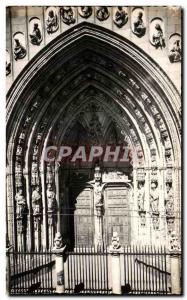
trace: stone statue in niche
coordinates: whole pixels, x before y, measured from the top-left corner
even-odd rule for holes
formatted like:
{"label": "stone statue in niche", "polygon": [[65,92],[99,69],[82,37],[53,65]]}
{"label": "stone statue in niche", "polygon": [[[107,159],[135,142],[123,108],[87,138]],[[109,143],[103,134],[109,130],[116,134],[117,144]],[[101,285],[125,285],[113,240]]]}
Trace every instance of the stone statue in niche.
{"label": "stone statue in niche", "polygon": [[133,24],[134,28],[133,29],[133,33],[139,37],[141,37],[145,35],[146,29],[143,19],[143,12],[141,11],[139,11],[138,15],[134,23]]}
{"label": "stone statue in niche", "polygon": [[21,132],[20,134],[18,143],[21,144],[23,144],[25,140],[25,132]]}
{"label": "stone statue in niche", "polygon": [[103,21],[107,20],[110,14],[108,8],[105,6],[101,6],[103,7],[97,7],[96,12],[96,16],[98,20]]}
{"label": "stone statue in niche", "polygon": [[163,35],[163,31],[160,24],[158,22],[155,26],[155,31],[152,36],[152,43],[155,47],[156,49],[161,48],[161,49],[165,47],[165,40]]}
{"label": "stone statue in niche", "polygon": [[35,145],[33,149],[33,157],[36,158],[37,158],[38,152],[38,145]]}
{"label": "stone statue in niche", "polygon": [[118,7],[115,13],[114,18],[114,23],[115,23],[117,27],[122,28],[128,21],[128,15],[124,8],[122,6],[118,6]]}
{"label": "stone statue in niche", "polygon": [[71,8],[73,7],[62,7],[60,10],[61,17],[63,22],[68,25],[73,24],[74,24],[76,20],[75,17],[75,11]]}
{"label": "stone statue in niche", "polygon": [[31,172],[32,174],[31,184],[34,185],[38,185],[39,183],[38,167],[38,166],[37,162],[32,162]]}
{"label": "stone statue in niche", "polygon": [[158,230],[159,228],[159,215],[157,214],[153,214],[152,218],[153,228],[154,230]]}
{"label": "stone statue in niche", "polygon": [[47,200],[48,208],[48,212],[54,212],[56,208],[56,197],[55,192],[54,192],[52,187],[51,184],[48,184],[47,187]]}
{"label": "stone statue in niche", "polygon": [[47,165],[46,179],[46,183],[48,184],[52,184],[54,179],[52,167],[49,162]]}
{"label": "stone statue in niche", "polygon": [[166,216],[173,216],[174,212],[173,193],[172,185],[171,183],[167,183],[166,186],[166,197],[165,202]]}
{"label": "stone statue in niche", "polygon": [[159,214],[159,196],[158,187],[157,189],[158,184],[156,182],[152,182],[151,185],[150,200],[150,206],[152,213],[157,214]]}
{"label": "stone statue in niche", "polygon": [[170,51],[169,54],[169,58],[171,63],[177,62],[181,61],[181,49],[180,40],[176,40],[173,45],[173,46]]}
{"label": "stone statue in niche", "polygon": [[40,45],[40,44],[42,40],[42,35],[40,30],[39,27],[38,23],[34,23],[34,26],[32,34],[28,35],[30,36],[30,42],[34,45]]}
{"label": "stone statue in niche", "polygon": [[48,34],[51,34],[57,31],[59,27],[58,22],[58,17],[56,13],[52,10],[49,10],[47,19],[46,20],[46,29]]}
{"label": "stone statue in niche", "polygon": [[26,200],[23,194],[23,190],[22,189],[18,189],[20,190],[16,193],[15,197],[16,205],[16,212],[17,218],[23,218],[24,216],[24,214],[26,210]]}
{"label": "stone statue in niche", "polygon": [[78,8],[78,12],[81,17],[86,18],[90,17],[92,14],[92,7],[90,6],[82,6]]}
{"label": "stone statue in niche", "polygon": [[22,185],[22,169],[21,164],[17,162],[15,166],[15,183],[17,187],[21,187]]}
{"label": "stone statue in niche", "polygon": [[144,207],[145,195],[145,191],[144,184],[143,182],[139,182],[138,185],[138,198],[137,196],[138,200],[138,210],[140,211],[144,211]]}
{"label": "stone statue in niche", "polygon": [[15,39],[14,42],[15,40],[14,53],[14,57],[16,61],[20,59],[23,59],[26,55],[26,49],[24,48],[19,40],[20,39]]}
{"label": "stone statue in niche", "polygon": [[33,212],[34,215],[39,215],[41,212],[41,199],[40,190],[39,186],[35,186],[37,187],[33,190],[32,194],[32,198]]}
{"label": "stone statue in niche", "polygon": [[19,145],[18,145],[16,153],[17,156],[21,156],[23,151],[21,146]]}

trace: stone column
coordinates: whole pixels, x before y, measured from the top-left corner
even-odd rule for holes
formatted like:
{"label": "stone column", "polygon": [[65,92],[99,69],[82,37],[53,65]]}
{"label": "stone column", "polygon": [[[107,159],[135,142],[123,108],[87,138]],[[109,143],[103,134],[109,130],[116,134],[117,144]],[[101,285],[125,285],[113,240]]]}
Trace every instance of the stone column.
{"label": "stone column", "polygon": [[180,245],[178,241],[178,239],[174,231],[173,231],[171,235],[170,241],[169,252],[170,250],[171,268],[171,289],[172,295],[181,295],[181,280],[180,282],[181,274],[180,266],[181,254],[181,250]]}
{"label": "stone column", "polygon": [[60,233],[61,232],[57,232],[54,241],[54,246],[52,250],[56,257],[55,262],[56,281],[56,293],[61,294],[65,292],[65,288],[64,273],[64,253],[66,246],[65,244],[63,247],[62,237]]}
{"label": "stone column", "polygon": [[109,247],[109,251],[111,254],[111,268],[112,276],[111,274],[112,280],[112,290],[113,294],[122,294],[121,285],[121,278],[120,259],[120,253],[122,252],[122,248],[119,242],[119,238],[117,232],[113,232],[112,243],[113,244]]}

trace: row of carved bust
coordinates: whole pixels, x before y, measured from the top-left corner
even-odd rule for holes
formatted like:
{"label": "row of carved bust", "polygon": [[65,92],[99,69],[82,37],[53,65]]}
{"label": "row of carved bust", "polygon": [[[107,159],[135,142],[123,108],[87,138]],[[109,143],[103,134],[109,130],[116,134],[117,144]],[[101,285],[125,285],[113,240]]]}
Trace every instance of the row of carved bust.
{"label": "row of carved bust", "polygon": [[[164,23],[161,18],[154,18],[150,24],[150,42],[157,50],[158,48],[163,49],[165,46],[165,42]],[[32,17],[29,22],[29,35],[30,43],[34,45],[39,46],[43,40],[41,20],[37,17]],[[144,12],[143,8],[137,8],[133,11],[136,13],[132,22],[132,32],[137,36],[141,38],[145,35],[146,31],[146,26]],[[22,59],[26,56],[27,52],[25,44],[25,40],[24,33],[19,31],[19,32],[14,33],[13,37],[14,39],[14,47],[13,52],[15,61]],[[169,38],[170,42],[169,51],[169,58],[171,62],[179,62],[181,59],[181,38],[178,33],[174,33]],[[46,30],[49,35],[55,33],[59,28],[58,12],[55,7],[49,7],[46,12],[47,15],[45,20]],[[118,28],[122,28],[128,21],[128,14],[126,8],[120,6],[116,8],[113,20],[115,24]],[[76,13],[74,7],[60,7],[60,15],[63,22],[68,25],[74,24],[76,21]],[[104,6],[105,7],[96,7],[96,17],[100,22],[107,20],[110,14],[108,8]],[[89,18],[92,14],[92,7],[88,7],[79,7],[78,10],[79,15],[84,18]],[[6,75],[9,75],[11,71],[11,67],[9,54],[7,50],[6,69]]]}

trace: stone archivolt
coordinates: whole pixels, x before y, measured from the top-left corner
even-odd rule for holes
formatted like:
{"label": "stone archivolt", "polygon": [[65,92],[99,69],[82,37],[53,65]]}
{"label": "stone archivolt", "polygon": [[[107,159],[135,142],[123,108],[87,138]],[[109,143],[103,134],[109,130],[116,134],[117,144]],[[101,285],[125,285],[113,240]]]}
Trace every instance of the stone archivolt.
{"label": "stone archivolt", "polygon": [[[175,123],[180,123],[178,115],[179,97],[175,89],[167,79],[163,81],[160,69],[156,66],[152,66],[152,62],[147,63],[148,57],[142,54],[126,40],[115,36],[114,43],[118,42],[120,52],[114,48],[112,41],[113,37],[104,29],[83,23],[77,27],[74,39],[79,41],[76,57],[74,55],[74,43],[68,46],[62,42],[61,37],[55,42],[56,48],[61,49],[48,56],[47,49],[36,59],[34,69],[39,64],[37,72],[30,66],[27,71],[31,77],[29,83],[22,81],[22,77],[18,78],[8,95],[7,111],[8,123],[7,131],[8,143],[8,162],[11,174],[15,173],[16,185],[23,186],[23,191],[29,188],[28,181],[32,179],[34,192],[38,185],[42,197],[40,206],[38,203],[38,211],[42,211],[42,206],[48,213],[49,224],[53,226],[55,221],[51,220],[51,207],[57,208],[49,205],[49,201],[56,200],[56,193],[54,173],[45,166],[41,159],[43,149],[53,141],[57,146],[61,144],[65,135],[80,116],[83,126],[87,121],[83,113],[88,109],[88,103],[93,103],[96,108],[94,120],[98,118],[100,111],[105,110],[108,119],[111,119],[128,138],[128,143],[135,149],[139,149],[139,157],[137,163],[133,165],[135,170],[142,167],[142,153],[145,161],[143,167],[150,172],[156,166],[151,164],[155,162],[157,168],[163,168],[167,171],[167,162],[166,157],[171,154],[170,168],[175,167],[175,161],[179,161],[180,154],[179,143],[179,130]],[[154,225],[155,229],[158,229],[159,201],[154,199],[156,194],[155,190],[150,193]],[[140,212],[146,211],[142,199],[144,183],[136,197]],[[86,123],[90,129],[95,126],[92,118],[92,124]],[[63,50],[69,49],[67,57],[63,55]],[[134,57],[129,55],[129,49],[134,50]],[[98,35],[102,35],[104,42],[97,39]],[[94,40],[95,50],[92,51],[92,39]],[[13,164],[15,155],[17,159],[17,165]],[[89,39],[84,33],[89,30]],[[152,76],[151,87],[148,77]],[[21,101],[24,96],[25,102],[23,106]],[[48,195],[43,191],[48,187]],[[32,168],[35,163],[36,173]],[[72,36],[70,31],[66,37]],[[103,47],[107,49],[105,56]],[[20,88],[17,94],[17,88],[20,84]],[[54,55],[55,59],[49,63]],[[163,144],[159,144],[162,137]],[[108,127],[105,123],[105,132]],[[49,69],[55,71],[49,73]],[[160,76],[161,81],[156,80]],[[15,171],[11,173],[11,167]],[[41,75],[45,73],[45,78]],[[17,105],[17,114],[15,110]]]}

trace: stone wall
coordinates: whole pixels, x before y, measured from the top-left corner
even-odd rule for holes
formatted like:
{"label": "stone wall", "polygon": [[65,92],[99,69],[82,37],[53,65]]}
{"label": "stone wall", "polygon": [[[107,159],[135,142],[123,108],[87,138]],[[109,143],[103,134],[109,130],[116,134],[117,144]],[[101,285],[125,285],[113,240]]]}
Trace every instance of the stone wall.
{"label": "stone wall", "polygon": [[[93,23],[107,28],[128,39],[139,47],[154,59],[167,74],[176,86],[180,93],[181,85],[181,65],[180,61],[175,62],[171,62],[169,58],[169,52],[173,47],[176,40],[181,41],[181,16],[182,12],[180,7],[148,6],[144,7],[124,7],[118,11],[118,7],[105,7],[103,11],[96,7],[91,7],[87,12],[78,7],[53,7],[37,6],[33,7],[29,6],[15,6],[7,7],[6,13],[7,15],[6,36],[7,61],[9,65],[7,73],[7,91],[12,83],[21,71],[32,58],[45,46],[52,40],[60,34],[72,27],[84,21]],[[153,35],[155,32],[155,26],[157,23],[161,25],[164,41],[163,45],[156,47],[153,44]],[[16,60],[14,55],[15,43],[16,37],[20,41],[26,52],[23,58]],[[36,22],[41,33],[41,39],[37,45],[32,44],[30,36],[33,32],[34,24]],[[141,34],[136,31],[134,25],[141,11],[144,30]],[[54,13],[53,18],[55,17],[56,24],[51,31],[47,27],[47,20],[51,9]]]}

